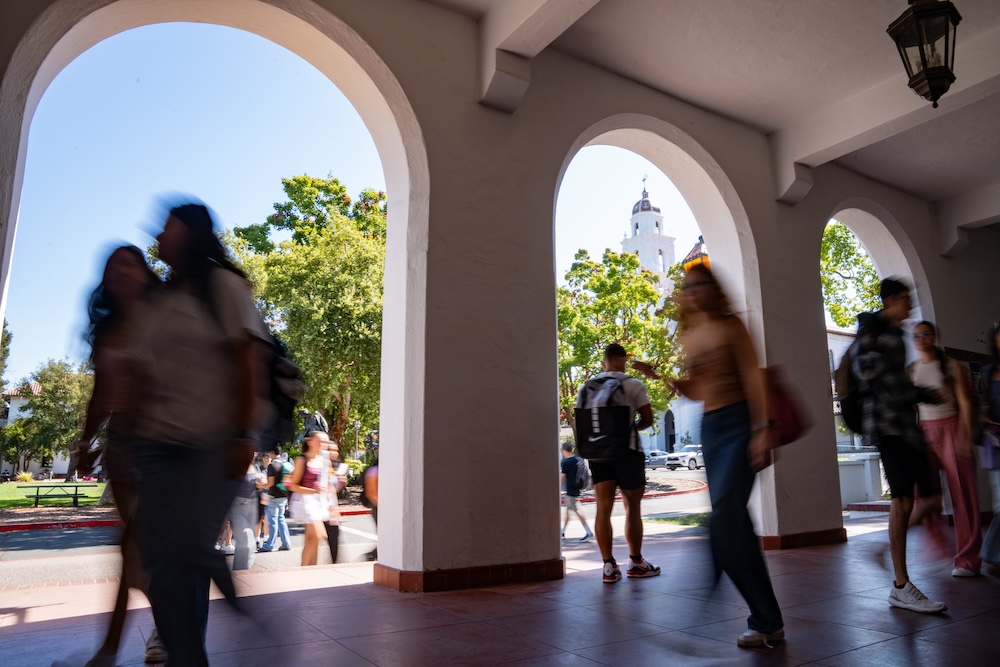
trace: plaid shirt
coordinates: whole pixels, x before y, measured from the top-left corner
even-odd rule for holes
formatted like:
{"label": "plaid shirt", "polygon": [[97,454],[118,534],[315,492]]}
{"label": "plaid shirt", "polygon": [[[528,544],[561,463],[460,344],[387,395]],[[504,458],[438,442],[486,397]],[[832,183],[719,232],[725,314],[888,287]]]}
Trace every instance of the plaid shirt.
{"label": "plaid shirt", "polygon": [[906,350],[901,329],[878,314],[863,313],[859,317],[859,329],[857,339],[852,348],[852,370],[863,396],[863,432],[878,446],[880,437],[891,436],[900,438],[911,449],[924,450],[926,445],[917,417],[916,405],[922,402],[933,403],[933,392],[913,385],[906,371]]}

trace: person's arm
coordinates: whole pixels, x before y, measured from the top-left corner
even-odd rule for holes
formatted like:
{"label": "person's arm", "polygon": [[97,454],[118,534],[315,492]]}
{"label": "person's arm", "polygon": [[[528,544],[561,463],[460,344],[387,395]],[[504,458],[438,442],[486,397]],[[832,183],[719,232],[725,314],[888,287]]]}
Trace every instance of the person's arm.
{"label": "person's arm", "polygon": [[958,407],[960,428],[958,436],[958,440],[955,444],[957,454],[964,458],[970,458],[973,454],[971,439],[977,417],[973,412],[973,405],[970,394],[967,374],[963,365],[956,360],[948,359],[952,369],[951,376],[953,380],[954,391]]}
{"label": "person's arm", "polygon": [[750,411],[752,432],[749,450],[750,463],[753,470],[758,471],[767,466],[771,442],[769,393],[764,372],[760,367],[751,339],[745,327],[738,317],[732,316],[727,320],[730,331],[730,341],[733,347],[744,393]]}
{"label": "person's arm", "polygon": [[373,505],[376,507],[378,506],[378,477],[376,473],[375,475],[367,475],[364,479],[364,492]]}
{"label": "person's arm", "polygon": [[650,404],[647,404],[638,408],[637,412],[639,419],[636,425],[636,430],[639,431],[643,430],[651,426],[654,422],[654,418]]}

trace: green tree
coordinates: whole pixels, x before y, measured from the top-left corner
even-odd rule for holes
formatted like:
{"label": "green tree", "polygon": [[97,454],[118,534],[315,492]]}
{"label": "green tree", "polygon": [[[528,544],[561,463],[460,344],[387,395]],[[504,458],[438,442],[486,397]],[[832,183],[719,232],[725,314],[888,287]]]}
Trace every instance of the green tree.
{"label": "green tree", "polygon": [[674,296],[681,281],[681,266],[676,264],[668,273],[668,279],[674,283],[674,294],[664,300],[659,289],[659,275],[640,269],[639,258],[635,254],[605,251],[600,263],[593,261],[585,250],[580,250],[565,277],[565,285],[557,288],[558,357],[560,412],[561,420],[575,430],[573,410],[580,386],[600,372],[603,350],[609,343],[621,343],[634,358],[648,363],[662,377],[661,381],[647,382],[653,412],[657,414],[666,410],[673,396],[664,380],[677,377],[681,361],[676,343],[677,308]]}
{"label": "green tree", "polygon": [[[302,404],[319,409],[331,424],[330,436],[346,448],[345,433],[359,420],[364,432],[377,427],[381,352],[382,300],[384,273],[386,194],[366,189],[353,204],[339,180],[300,176],[282,180],[287,201],[274,204],[275,212],[263,223],[237,228],[226,239],[236,259],[248,275],[265,316],[302,369],[308,390]],[[291,238],[276,244],[272,237],[273,230],[291,231]]]}
{"label": "green tree", "polygon": [[825,308],[839,327],[850,327],[855,323],[857,313],[876,310],[882,306],[879,297],[879,277],[872,261],[858,239],[847,226],[839,222],[831,221],[824,230],[821,247],[821,281]]}
{"label": "green tree", "polygon": [[3,321],[2,333],[0,336],[0,390],[6,389],[6,384],[3,377],[5,375],[7,363],[9,358],[10,348],[13,336],[9,329],[7,321],[5,317]]}
{"label": "green tree", "polygon": [[57,361],[49,359],[20,384],[26,388],[32,382],[38,382],[42,390],[36,396],[25,388],[24,395],[28,397],[23,411],[27,415],[4,428],[3,438],[11,446],[19,446],[26,461],[51,458],[58,454],[68,452],[68,446],[79,436],[84,424],[87,406],[93,387],[93,376],[84,363],[75,369],[67,360]]}

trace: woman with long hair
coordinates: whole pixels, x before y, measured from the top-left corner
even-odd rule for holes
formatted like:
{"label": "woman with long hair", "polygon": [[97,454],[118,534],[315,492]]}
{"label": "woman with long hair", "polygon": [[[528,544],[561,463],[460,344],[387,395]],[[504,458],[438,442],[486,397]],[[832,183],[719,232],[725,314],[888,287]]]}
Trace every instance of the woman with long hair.
{"label": "woman with long hair", "polygon": [[208,209],[203,204],[189,203],[171,207],[157,240],[159,256],[170,268],[169,279],[152,309],[139,343],[147,379],[143,386],[141,418],[136,431],[142,441],[136,456],[141,482],[139,494],[140,555],[149,580],[149,595],[155,620],[172,665],[196,666],[208,664],[205,646],[211,580],[234,606],[238,606],[233,581],[223,554],[214,548],[217,535],[257,449],[260,426],[268,417],[267,376],[271,353],[269,333],[257,311],[248,281],[226,256]]}
{"label": "woman with long hair", "polygon": [[317,565],[319,541],[327,535],[326,524],[330,516],[329,502],[327,488],[331,481],[331,466],[329,460],[321,454],[331,443],[325,431],[309,431],[304,438],[302,455],[295,459],[295,466],[287,486],[295,495],[291,502],[292,519],[303,522],[305,530],[305,538],[301,561],[301,566]]}
{"label": "woman with long hair", "polygon": [[[100,285],[93,291],[88,304],[89,325],[85,337],[91,348],[91,364],[94,374],[94,387],[88,406],[84,428],[76,449],[76,469],[85,472],[91,471],[98,453],[102,455],[101,464],[115,501],[123,528],[121,537],[122,567],[115,605],[104,641],[95,656],[87,663],[89,667],[98,667],[115,664],[127,610],[129,588],[146,591],[135,538],[135,514],[138,481],[133,459],[134,423],[137,406],[134,400],[139,383],[136,359],[133,350],[137,331],[143,322],[146,301],[161,284],[146,262],[141,250],[130,244],[115,249],[108,258]],[[167,658],[154,626],[147,642],[145,656],[146,662],[161,662]],[[107,425],[103,448],[99,451],[91,446],[100,429]]]}
{"label": "woman with long hair", "polygon": [[711,545],[717,576],[724,572],[729,576],[749,606],[748,630],[736,639],[739,646],[750,647],[784,639],[783,617],[774,594],[764,558],[747,508],[756,472],[765,466],[770,452],[769,410],[764,374],[759,366],[753,344],[743,323],[733,313],[728,299],[710,269],[703,265],[695,265],[688,270],[681,285],[679,342],[685,355],[686,378],[675,381],[672,387],[680,394],[705,404],[701,429],[703,452],[712,507],[710,522]]}
{"label": "woman with long hair", "polygon": [[[928,456],[932,479],[938,480],[941,470],[945,472],[952,502],[957,548],[952,575],[956,577],[971,577],[979,574],[981,563],[979,552],[982,542],[979,505],[976,484],[976,468],[971,439],[975,420],[966,371],[960,363],[947,357],[937,344],[937,328],[930,321],[921,321],[913,330],[914,345],[920,358],[908,368],[914,385],[943,393],[945,400],[938,404],[920,403],[918,407],[920,422],[928,447]],[[932,531],[940,531],[937,515],[926,518]]]}
{"label": "woman with long hair", "polygon": [[1000,324],[994,324],[989,339],[991,362],[983,371],[981,391],[983,408],[982,412],[983,432],[983,467],[987,468],[992,494],[993,517],[983,542],[981,559],[996,568],[1000,568],[1000,444],[1000,377]]}

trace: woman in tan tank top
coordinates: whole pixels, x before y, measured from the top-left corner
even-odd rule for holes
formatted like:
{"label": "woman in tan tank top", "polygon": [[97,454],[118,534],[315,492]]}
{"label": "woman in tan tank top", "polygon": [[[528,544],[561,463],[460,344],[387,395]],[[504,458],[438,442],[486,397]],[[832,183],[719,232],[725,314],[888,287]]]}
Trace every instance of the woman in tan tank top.
{"label": "woman in tan tank top", "polygon": [[766,385],[750,338],[742,322],[733,314],[728,300],[711,271],[703,265],[695,265],[685,275],[680,302],[681,326],[679,341],[685,353],[686,378],[673,382],[674,389],[684,396],[704,403],[701,438],[713,512],[710,521],[711,544],[718,577],[724,571],[732,580],[749,606],[748,630],[736,639],[739,646],[760,646],[784,639],[783,620],[747,507],[756,471],[764,466],[771,450]]}

